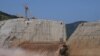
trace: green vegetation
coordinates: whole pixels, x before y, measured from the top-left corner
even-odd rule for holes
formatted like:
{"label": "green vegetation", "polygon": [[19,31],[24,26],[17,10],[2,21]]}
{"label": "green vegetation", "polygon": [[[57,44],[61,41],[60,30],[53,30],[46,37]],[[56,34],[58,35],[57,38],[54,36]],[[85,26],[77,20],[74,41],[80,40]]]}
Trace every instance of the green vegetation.
{"label": "green vegetation", "polygon": [[16,18],[19,18],[17,16],[8,14],[1,11],[0,12],[0,21],[5,20]]}

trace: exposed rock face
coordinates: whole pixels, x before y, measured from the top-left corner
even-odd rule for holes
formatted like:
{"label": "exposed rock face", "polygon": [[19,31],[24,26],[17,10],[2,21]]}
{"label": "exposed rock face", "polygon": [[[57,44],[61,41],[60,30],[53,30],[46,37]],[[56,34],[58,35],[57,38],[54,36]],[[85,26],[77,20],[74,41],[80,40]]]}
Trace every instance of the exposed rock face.
{"label": "exposed rock face", "polygon": [[100,56],[100,52],[99,54],[100,50],[100,22],[91,22],[87,23],[81,23],[76,30],[69,39],[68,42],[70,55],[73,56]]}
{"label": "exposed rock face", "polygon": [[1,28],[0,26],[0,46],[3,46],[8,47],[13,41],[13,40],[17,39],[15,40],[24,40],[34,42],[59,42],[60,40],[65,41],[66,37],[65,30],[65,24],[63,24],[63,22],[54,21],[42,20],[33,19],[29,21],[26,20],[22,18],[17,18],[19,19],[14,19],[5,21],[1,21],[0,24]]}

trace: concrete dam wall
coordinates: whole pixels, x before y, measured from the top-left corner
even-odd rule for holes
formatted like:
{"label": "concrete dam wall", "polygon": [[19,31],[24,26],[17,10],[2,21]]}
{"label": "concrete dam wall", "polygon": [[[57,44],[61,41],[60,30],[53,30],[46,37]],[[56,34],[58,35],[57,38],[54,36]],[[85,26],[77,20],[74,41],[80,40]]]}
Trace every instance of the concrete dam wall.
{"label": "concrete dam wall", "polygon": [[[62,45],[61,43],[66,42],[66,31],[65,24],[63,22],[57,21],[42,20],[34,19],[28,20],[30,21],[23,19],[25,18],[16,18],[18,19],[13,19],[4,21],[0,21],[0,56],[24,56],[22,55],[27,56],[59,56],[60,54],[59,52]],[[13,49],[14,48],[16,49]]]}
{"label": "concrete dam wall", "polygon": [[100,56],[100,52],[99,54],[100,50],[100,22],[89,22],[85,23],[81,23],[75,31],[71,36],[68,41],[69,49],[70,56]]}
{"label": "concrete dam wall", "polygon": [[55,21],[43,20],[33,19],[29,21],[26,20],[22,18],[18,18],[18,19],[7,20],[2,22],[0,22],[1,23],[0,26],[1,26],[0,31],[0,43],[3,45],[5,45],[8,44],[6,45],[11,44],[9,43],[16,39],[17,40],[24,40],[34,42],[55,42],[66,41],[66,38],[65,25],[63,22]]}
{"label": "concrete dam wall", "polygon": [[[68,24],[66,27],[65,24],[62,22],[58,21],[42,20],[34,19],[28,20],[30,21],[23,19],[25,18],[18,18],[16,19],[1,21],[0,22],[0,47],[7,48],[11,48],[15,47],[17,48],[21,48],[27,51],[24,52],[33,53],[32,54],[32,55],[28,55],[29,56],[33,56],[34,54],[34,56],[38,55],[36,56],[59,56],[59,52],[63,45],[59,42],[64,42],[64,44],[67,44],[68,48],[66,52],[67,53],[69,54],[65,56],[100,56],[99,51],[100,53],[100,35],[99,37],[100,33],[100,22],[80,22],[79,24],[69,24],[72,25],[72,26],[69,27]],[[70,37],[69,36],[68,40],[66,34],[68,34],[71,30]],[[73,25],[73,28],[76,28],[74,29],[72,29],[72,28]],[[76,27],[75,25],[76,25],[78,26]],[[65,29],[68,28],[67,30]],[[0,55],[2,52],[1,50],[1,52]],[[23,53],[25,54],[27,53]]]}

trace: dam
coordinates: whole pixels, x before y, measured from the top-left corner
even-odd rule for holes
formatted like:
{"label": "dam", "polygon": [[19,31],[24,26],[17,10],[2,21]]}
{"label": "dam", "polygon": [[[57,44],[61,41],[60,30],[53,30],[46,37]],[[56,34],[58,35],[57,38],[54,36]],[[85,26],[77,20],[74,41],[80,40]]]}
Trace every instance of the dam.
{"label": "dam", "polygon": [[[14,19],[8,20],[0,21],[0,47],[3,48],[9,49],[10,48],[20,48],[24,50],[30,54],[31,53],[35,53],[31,55],[27,55],[30,56],[34,56],[32,55],[37,56],[35,55],[40,56],[58,56],[60,55],[60,51],[63,46],[66,45],[67,48],[63,47],[67,50],[64,51],[66,51],[66,55],[64,56],[100,56],[99,51],[100,53],[100,37],[99,39],[100,31],[100,22],[83,22],[76,25],[78,26],[74,28],[76,28],[73,32],[70,37],[67,37],[68,32],[66,32],[72,30],[71,28],[68,30],[67,31],[68,26],[64,23],[61,21],[42,20],[38,19],[25,20],[24,18],[16,18],[18,19]],[[24,52],[23,56],[25,54]]]}

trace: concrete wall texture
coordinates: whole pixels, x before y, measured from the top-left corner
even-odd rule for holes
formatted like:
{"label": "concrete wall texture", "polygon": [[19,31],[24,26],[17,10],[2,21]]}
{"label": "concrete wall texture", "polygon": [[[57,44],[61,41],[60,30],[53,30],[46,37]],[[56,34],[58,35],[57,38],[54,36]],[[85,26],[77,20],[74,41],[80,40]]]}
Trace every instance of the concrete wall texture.
{"label": "concrete wall texture", "polygon": [[14,39],[23,39],[28,41],[37,42],[58,42],[62,39],[64,42],[66,39],[65,24],[64,23],[59,21],[55,21],[43,20],[33,19],[29,21],[26,20],[22,18],[17,18],[19,19],[14,19],[5,21],[4,20],[2,24],[0,24],[1,28],[0,29],[0,43],[4,43],[2,45],[6,44],[7,42],[7,44],[13,40]]}
{"label": "concrete wall texture", "polygon": [[68,44],[70,48],[69,47],[70,53],[70,55],[73,56],[100,56],[100,52],[99,54],[100,50],[100,22],[89,22],[85,23],[81,23],[76,30],[69,39],[68,42]]}
{"label": "concrete wall texture", "polygon": [[[68,46],[69,46],[68,53],[69,51],[69,56],[100,56],[100,22],[88,22],[80,23],[76,29],[72,34],[68,40],[66,41],[66,37],[67,39],[66,34],[67,32],[66,31],[65,24],[62,22],[58,21],[54,21],[33,19],[29,20],[29,21],[22,18],[17,18],[19,19],[13,19],[4,21],[0,21],[0,47],[3,46],[7,47],[10,46],[11,42],[12,43],[16,45],[18,41],[19,44],[20,42],[20,40],[29,41],[34,42],[32,43],[37,42],[45,42],[43,43],[52,42],[58,42],[62,41],[66,42]],[[46,44],[45,46],[47,46]],[[15,43],[14,42],[15,40]]]}

